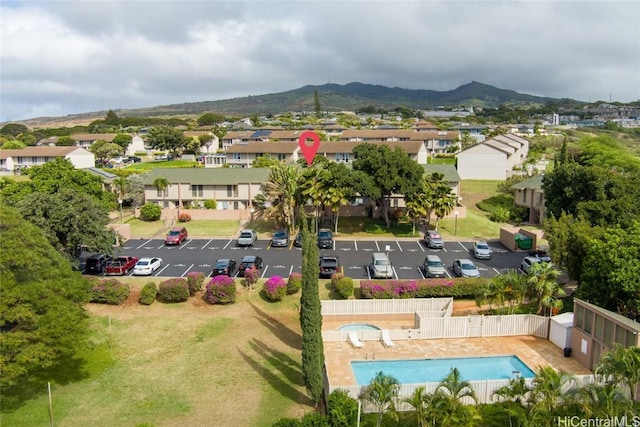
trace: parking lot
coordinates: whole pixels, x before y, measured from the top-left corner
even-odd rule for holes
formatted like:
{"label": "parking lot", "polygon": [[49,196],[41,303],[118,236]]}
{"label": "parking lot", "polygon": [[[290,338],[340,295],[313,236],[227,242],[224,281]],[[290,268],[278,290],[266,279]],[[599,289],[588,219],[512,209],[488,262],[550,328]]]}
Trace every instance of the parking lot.
{"label": "parking lot", "polygon": [[[239,262],[244,255],[256,255],[262,257],[265,262],[261,277],[270,277],[276,275],[286,277],[293,272],[301,272],[301,249],[290,245],[284,248],[271,248],[269,240],[258,240],[253,247],[237,247],[235,239],[191,239],[178,246],[165,246],[163,240],[157,239],[129,240],[124,247],[118,249],[115,255],[121,254],[141,257],[161,257],[164,265],[152,275],[164,277],[183,277],[193,271],[203,272],[209,276],[217,259],[230,258]],[[320,255],[338,255],[344,274],[357,280],[371,277],[368,266],[373,252],[382,252],[387,254],[393,266],[394,277],[400,279],[424,279],[424,273],[421,267],[427,254],[437,254],[445,264],[447,277],[453,277],[452,264],[456,258],[473,258],[472,250],[473,242],[447,241],[443,249],[430,249],[417,239],[412,240],[335,240],[333,249],[319,249]],[[517,269],[526,253],[516,253],[508,250],[498,242],[488,242],[493,251],[492,260],[473,260],[480,271],[481,277],[493,277],[510,269]]]}

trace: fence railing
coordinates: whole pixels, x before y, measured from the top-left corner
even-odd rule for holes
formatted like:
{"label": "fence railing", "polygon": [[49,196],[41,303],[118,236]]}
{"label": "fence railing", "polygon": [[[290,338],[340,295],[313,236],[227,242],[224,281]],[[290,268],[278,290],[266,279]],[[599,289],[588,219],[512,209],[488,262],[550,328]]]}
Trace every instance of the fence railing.
{"label": "fence railing", "polygon": [[426,298],[404,299],[382,299],[360,300],[325,300],[321,301],[321,310],[323,316],[338,315],[349,315],[372,314],[381,315],[414,313],[417,312],[436,312],[442,315],[447,313],[451,314],[453,299],[449,297],[447,298]]}

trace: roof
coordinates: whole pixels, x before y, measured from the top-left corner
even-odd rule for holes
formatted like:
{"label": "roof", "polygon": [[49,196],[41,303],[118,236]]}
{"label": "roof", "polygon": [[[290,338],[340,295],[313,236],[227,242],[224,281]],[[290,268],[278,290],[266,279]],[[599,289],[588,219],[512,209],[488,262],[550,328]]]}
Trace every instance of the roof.
{"label": "roof", "polygon": [[118,176],[103,169],[92,167],[85,169],[87,171],[91,173],[100,177],[103,181],[107,182],[111,182],[118,178]]}
{"label": "roof", "polygon": [[509,189],[521,190],[525,189],[542,190],[542,183],[544,175],[542,174],[538,174],[512,185]]}
{"label": "roof", "polygon": [[461,180],[456,168],[453,164],[426,164],[421,166],[425,169],[425,173],[430,175],[434,173],[439,173],[444,176],[444,180],[448,182],[460,182]]}
{"label": "roof", "polygon": [[88,151],[80,147],[74,146],[43,146],[39,147],[28,147],[21,149],[14,149],[0,150],[0,159],[6,159],[10,157],[63,157],[76,151],[80,150],[82,154],[90,154]]}
{"label": "roof", "polygon": [[[489,144],[485,141],[473,145],[459,152],[458,156],[463,153],[470,153],[477,152],[484,153],[488,152],[485,149],[487,148],[494,151],[498,151],[502,153],[507,157],[513,154],[513,147],[510,147],[503,144]],[[505,148],[500,148],[501,145]]]}
{"label": "roof", "polygon": [[618,323],[623,325],[630,330],[635,332],[640,333],[640,323],[636,322],[631,319],[606,309],[600,307],[574,297],[574,302],[584,306],[588,308],[594,312],[610,318],[614,320]]}
{"label": "roof", "polygon": [[235,143],[228,147],[226,151],[228,153],[255,153],[264,154],[268,153],[281,154],[291,154],[298,150],[299,146],[298,142],[281,141],[267,142],[252,141],[245,143]]}
{"label": "roof", "polygon": [[103,140],[109,142],[113,141],[117,134],[115,133],[98,133],[94,134],[74,134],[69,136],[77,141],[92,141]]}
{"label": "roof", "polygon": [[160,169],[153,169],[148,172],[144,181],[145,185],[152,185],[155,178],[165,178],[171,183],[186,183],[194,185],[233,185],[241,183],[260,183],[265,182],[268,178],[271,170],[267,168],[170,168]]}
{"label": "roof", "polygon": [[410,154],[417,154],[424,146],[421,141],[343,141],[321,141],[318,149],[318,153],[328,154],[341,153],[352,153],[355,146],[366,143],[376,145],[383,145],[387,146],[392,150],[399,147]]}
{"label": "roof", "polygon": [[562,313],[555,316],[550,317],[550,320],[559,324],[566,327],[572,327],[573,323],[573,321],[574,313],[570,312],[564,312],[566,313]]}

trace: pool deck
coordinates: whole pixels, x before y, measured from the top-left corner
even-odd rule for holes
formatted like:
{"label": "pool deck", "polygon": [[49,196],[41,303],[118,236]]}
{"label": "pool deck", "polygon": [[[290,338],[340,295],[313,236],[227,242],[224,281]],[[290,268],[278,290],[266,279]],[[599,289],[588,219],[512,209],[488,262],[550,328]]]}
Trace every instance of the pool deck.
{"label": "pool deck", "polygon": [[[358,360],[378,360],[489,356],[516,355],[534,371],[540,366],[551,366],[559,370],[578,375],[592,374],[573,358],[565,358],[562,350],[547,340],[531,336],[510,336],[505,337],[467,338],[459,339],[395,340],[393,347],[385,347],[380,341],[364,341],[364,347],[356,349],[348,342],[324,342],[325,360],[329,381],[332,386],[357,386],[357,384],[349,362]],[[396,322],[375,322],[382,329],[412,328],[413,321],[404,325],[400,325]],[[329,322],[323,325],[324,330],[335,330],[338,326]],[[448,372],[442,372],[444,377]]]}

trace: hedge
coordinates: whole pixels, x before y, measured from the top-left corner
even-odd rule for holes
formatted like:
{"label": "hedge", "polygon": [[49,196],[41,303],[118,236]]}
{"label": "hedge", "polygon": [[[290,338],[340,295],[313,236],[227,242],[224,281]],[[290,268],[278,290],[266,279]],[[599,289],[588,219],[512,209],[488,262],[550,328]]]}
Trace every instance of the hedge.
{"label": "hedge", "polygon": [[486,283],[488,279],[476,278],[458,278],[454,279],[434,279],[412,280],[362,280],[360,283],[362,298],[367,299],[421,298],[438,297],[475,298],[480,288]]}
{"label": "hedge", "polygon": [[144,305],[148,305],[152,304],[155,300],[158,292],[155,282],[147,282],[142,289],[139,298],[139,303]]}
{"label": "hedge", "polygon": [[286,294],[287,289],[287,285],[284,279],[280,276],[273,276],[268,279],[264,284],[264,290],[265,294],[270,301],[279,301],[283,299]]}
{"label": "hedge", "polygon": [[187,301],[190,295],[187,279],[177,278],[172,278],[164,281],[160,283],[157,296],[159,301],[168,303],[183,302]]}
{"label": "hedge", "polygon": [[106,279],[99,281],[92,281],[92,286],[90,292],[90,302],[104,304],[119,305],[124,303],[130,295],[130,289],[129,285],[121,282],[116,279]]}
{"label": "hedge", "polygon": [[236,286],[234,278],[224,275],[218,275],[211,279],[206,286],[204,296],[203,295],[204,300],[210,304],[230,304],[235,302],[236,296]]}

